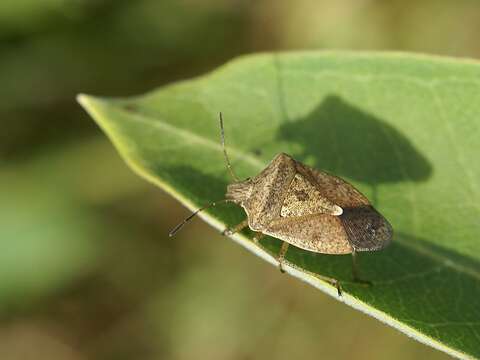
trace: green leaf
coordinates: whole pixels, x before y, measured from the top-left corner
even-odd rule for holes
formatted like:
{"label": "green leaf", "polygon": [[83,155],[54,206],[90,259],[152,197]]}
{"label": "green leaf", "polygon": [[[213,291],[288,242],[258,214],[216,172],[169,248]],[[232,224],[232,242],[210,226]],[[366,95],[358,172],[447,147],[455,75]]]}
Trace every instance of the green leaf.
{"label": "green leaf", "polygon": [[[392,326],[424,343],[458,357],[480,357],[480,163],[477,158],[480,150],[480,65],[474,62],[404,54],[308,52],[248,56],[232,62],[209,75],[163,88],[140,97],[124,99],[106,99],[80,95],[79,101],[107,134],[124,158],[137,173],[161,187],[192,209],[214,200],[222,199],[229,179],[220,146],[218,116],[220,110],[224,114],[227,148],[236,171],[242,178],[255,175],[279,152],[289,153],[302,162],[345,178],[365,193],[394,226],[395,234],[392,245],[384,251],[360,254],[360,269],[363,276],[375,284],[367,287],[351,282],[351,257],[316,254],[291,247],[287,255],[287,271],[336,298]],[[205,220],[219,229],[236,224],[245,217],[244,212],[231,204],[201,214]],[[234,240],[273,264],[281,241],[267,237],[260,247],[253,244],[250,231],[233,236]],[[344,293],[338,298],[335,288],[319,279],[316,274],[331,276],[341,281]]]}

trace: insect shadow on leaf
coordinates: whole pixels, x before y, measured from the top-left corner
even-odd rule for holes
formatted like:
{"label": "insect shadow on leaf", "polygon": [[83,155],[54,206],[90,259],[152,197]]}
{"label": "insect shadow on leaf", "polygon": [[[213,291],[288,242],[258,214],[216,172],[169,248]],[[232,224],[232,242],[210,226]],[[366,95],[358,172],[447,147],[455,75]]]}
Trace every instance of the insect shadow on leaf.
{"label": "insect shadow on leaf", "polygon": [[[168,235],[172,236],[201,211],[225,202],[232,202],[242,207],[247,214],[247,218],[235,226],[224,231],[224,235],[231,235],[247,227],[256,232],[253,240],[257,244],[262,236],[269,235],[284,241],[277,256],[279,267],[282,272],[284,260],[290,244],[308,251],[327,254],[352,254],[352,269],[354,282],[367,283],[358,276],[356,257],[357,251],[372,251],[382,249],[389,244],[392,236],[392,228],[386,219],[372,207],[367,198],[350,184],[340,178],[312,168],[297,161],[285,153],[280,153],[256,176],[240,181],[232,167],[226,149],[222,114],[220,112],[221,141],[226,164],[234,182],[227,186],[225,198],[211,203],[197,210],[175,227]],[[336,279],[319,276],[336,287],[340,296],[340,285]]]}
{"label": "insect shadow on leaf", "polygon": [[400,131],[378,118],[365,112],[343,100],[339,96],[330,95],[325,98],[314,110],[304,117],[286,122],[280,127],[276,137],[280,140],[298,143],[302,150],[293,153],[294,157],[301,161],[311,160],[313,166],[318,168],[355,181],[365,183],[372,187],[372,203],[377,206],[377,187],[381,184],[408,181],[418,182],[427,180],[431,176],[433,169],[431,164]]}

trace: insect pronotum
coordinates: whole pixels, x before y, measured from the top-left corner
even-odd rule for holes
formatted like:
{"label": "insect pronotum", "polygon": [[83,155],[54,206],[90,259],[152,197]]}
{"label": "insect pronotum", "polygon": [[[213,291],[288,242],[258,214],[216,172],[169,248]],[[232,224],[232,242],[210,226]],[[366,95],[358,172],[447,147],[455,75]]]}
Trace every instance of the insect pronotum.
{"label": "insect pronotum", "polygon": [[[340,178],[312,168],[297,161],[285,153],[279,153],[257,176],[241,181],[236,175],[230,162],[226,149],[222,114],[220,113],[221,142],[227,168],[234,180],[227,188],[225,199],[211,203],[193,213],[171,231],[171,237],[199,212],[223,202],[232,202],[243,207],[248,217],[239,224],[223,231],[223,235],[231,235],[247,227],[256,232],[254,239],[256,243],[266,234],[284,241],[277,258],[280,271],[290,244],[308,251],[325,254],[352,254],[352,271],[354,281],[369,283],[359,279],[356,261],[356,253],[360,251],[373,251],[382,249],[389,244],[393,233],[391,225],[370,203],[368,199],[349,183]],[[335,279],[318,276],[336,286],[340,295],[339,283]]]}

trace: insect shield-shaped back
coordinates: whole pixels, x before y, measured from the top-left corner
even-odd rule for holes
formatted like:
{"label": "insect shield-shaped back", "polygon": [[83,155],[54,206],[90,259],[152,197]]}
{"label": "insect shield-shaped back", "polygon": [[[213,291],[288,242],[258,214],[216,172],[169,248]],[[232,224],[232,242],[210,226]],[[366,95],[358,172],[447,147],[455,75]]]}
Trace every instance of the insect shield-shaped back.
{"label": "insect shield-shaped back", "polygon": [[367,198],[350,184],[340,178],[314,169],[295,160],[287,154],[282,153],[277,155],[263,171],[253,178],[231,184],[227,189],[226,198],[242,206],[247,214],[249,227],[253,230],[278,238],[305,250],[329,254],[344,254],[356,251],[370,251],[382,249],[390,242],[392,235],[392,228],[386,219],[372,207]]}

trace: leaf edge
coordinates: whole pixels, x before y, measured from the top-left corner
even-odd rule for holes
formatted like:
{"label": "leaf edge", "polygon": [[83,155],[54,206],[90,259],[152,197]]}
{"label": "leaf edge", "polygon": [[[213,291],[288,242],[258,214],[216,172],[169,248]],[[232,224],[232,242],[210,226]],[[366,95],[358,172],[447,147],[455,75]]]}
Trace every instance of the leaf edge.
{"label": "leaf edge", "polygon": [[[286,273],[316,288],[339,301],[363,313],[372,317],[421,343],[460,359],[475,359],[471,355],[448,346],[399,321],[386,313],[370,306],[359,299],[345,292],[338,296],[336,287],[307,272],[299,270],[296,266],[285,261],[282,266]],[[111,142],[121,157],[133,172],[150,183],[158,187],[174,198],[191,211],[197,210],[198,206],[185,197],[164,181],[146,171],[129,156],[122,141],[115,136],[115,132],[109,125],[109,120],[95,104],[108,102],[109,98],[105,98],[79,93],[75,99],[97,124]],[[228,236],[234,241],[254,254],[274,266],[278,266],[277,260],[265,250],[251,241],[248,237],[238,233]],[[188,83],[204,79],[248,58],[263,57],[273,53],[260,53],[253,55],[246,55],[238,57],[217,68],[213,71],[194,78],[180,81],[179,83]],[[445,56],[433,56],[421,54],[415,54],[408,59],[417,59],[421,61],[432,60],[447,63],[453,62],[479,66],[479,62],[472,59],[456,59]],[[225,224],[206,213],[199,213],[199,217],[207,223],[218,230],[223,231]],[[409,54],[404,52],[372,52],[366,51],[359,54],[364,55],[376,55],[382,58],[386,57],[401,58]],[[322,54],[328,55],[341,54],[358,55],[358,52],[346,51],[321,51]],[[302,54],[318,54],[318,51],[301,51]],[[147,95],[160,89],[156,88],[143,95]],[[165,88],[177,84],[177,83],[160,87]],[[288,54],[293,52],[283,52]]]}

